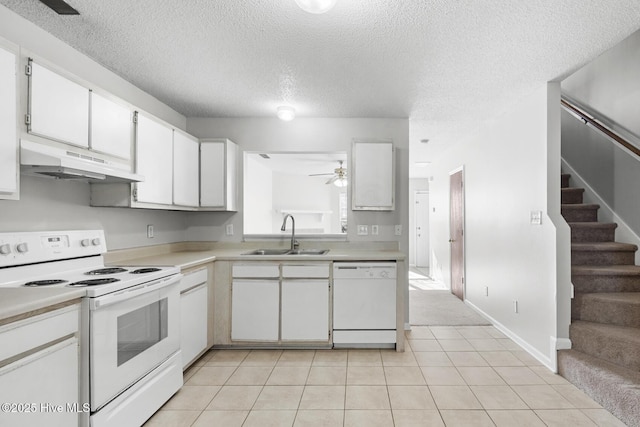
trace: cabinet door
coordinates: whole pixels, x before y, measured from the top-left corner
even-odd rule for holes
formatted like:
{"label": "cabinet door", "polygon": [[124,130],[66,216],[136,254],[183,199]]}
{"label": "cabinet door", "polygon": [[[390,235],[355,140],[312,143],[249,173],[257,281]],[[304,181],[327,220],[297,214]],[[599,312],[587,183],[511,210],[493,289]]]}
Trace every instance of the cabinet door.
{"label": "cabinet door", "polygon": [[232,287],[231,339],[237,341],[278,341],[279,317],[279,280],[243,280],[233,279]]}
{"label": "cabinet door", "polygon": [[138,114],[136,145],[136,172],[146,177],[144,182],[136,183],[136,201],[161,204],[172,204],[173,174],[173,130],[166,126],[142,114]]}
{"label": "cabinet door", "polygon": [[132,117],[133,113],[130,109],[92,91],[91,96],[91,137],[90,141],[91,149],[97,151],[125,159],[130,159],[133,133],[133,122]]}
{"label": "cabinet door", "polygon": [[0,95],[0,138],[0,198],[2,198],[2,193],[15,193],[17,190],[17,149],[16,92],[16,55],[0,47]]}
{"label": "cabinet door", "polygon": [[316,280],[306,279],[283,279],[282,284],[282,321],[281,328],[282,340],[319,341],[328,341],[329,337],[329,284],[328,279]]}
{"label": "cabinet door", "polygon": [[389,141],[376,142],[354,141],[352,149],[352,210],[394,210],[394,190],[395,186],[394,179],[394,155],[393,144]]}
{"label": "cabinet door", "polygon": [[29,79],[30,89],[30,101],[29,105],[30,123],[28,131],[34,134],[85,148],[89,148],[89,93],[88,89],[37,64],[31,62],[31,75]]}
{"label": "cabinet door", "polygon": [[[0,426],[55,426],[64,427],[78,425],[78,412],[83,410],[83,402],[79,402],[78,349],[78,343],[76,338],[72,337],[0,368],[0,402],[17,403],[22,410],[14,412],[8,411],[0,411]],[[55,411],[59,404],[63,411]]]}
{"label": "cabinet door", "polygon": [[181,342],[180,346],[182,355],[183,368],[188,364],[207,347],[207,290],[206,283],[202,285],[181,294],[181,311],[180,315],[181,319],[181,334],[180,338]]}
{"label": "cabinet door", "polygon": [[200,152],[200,201],[202,207],[214,208],[227,211],[235,211],[237,208],[237,183],[236,174],[237,170],[236,166],[238,153],[237,145],[227,139],[221,140],[205,140],[201,141]]}
{"label": "cabinet door", "polygon": [[173,198],[174,205],[194,206],[195,207],[199,206],[199,144],[197,140],[186,135],[180,132],[174,131],[173,161],[174,165]]}

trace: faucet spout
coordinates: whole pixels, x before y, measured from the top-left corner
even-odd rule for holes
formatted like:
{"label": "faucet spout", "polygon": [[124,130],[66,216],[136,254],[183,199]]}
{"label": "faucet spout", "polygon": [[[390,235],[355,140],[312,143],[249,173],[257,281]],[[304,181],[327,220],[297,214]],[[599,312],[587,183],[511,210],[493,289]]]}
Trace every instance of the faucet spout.
{"label": "faucet spout", "polygon": [[295,250],[296,245],[295,236],[295,221],[294,217],[290,214],[286,214],[283,221],[281,228],[281,232],[286,230],[286,223],[288,218],[291,218],[292,227],[291,242],[291,251]]}

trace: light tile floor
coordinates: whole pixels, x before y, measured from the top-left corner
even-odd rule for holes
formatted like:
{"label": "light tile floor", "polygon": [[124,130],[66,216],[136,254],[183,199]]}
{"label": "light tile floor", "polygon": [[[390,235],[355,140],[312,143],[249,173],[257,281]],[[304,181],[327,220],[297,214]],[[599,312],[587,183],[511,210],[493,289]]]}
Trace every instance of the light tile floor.
{"label": "light tile floor", "polygon": [[261,426],[367,426],[508,426],[625,426],[621,422],[560,376],[554,374],[512,341],[491,326],[455,327],[414,327],[407,335],[407,351],[401,354],[391,350],[322,350],[312,351],[290,350],[211,350],[186,372],[184,387],[145,424],[149,427],[164,426]]}

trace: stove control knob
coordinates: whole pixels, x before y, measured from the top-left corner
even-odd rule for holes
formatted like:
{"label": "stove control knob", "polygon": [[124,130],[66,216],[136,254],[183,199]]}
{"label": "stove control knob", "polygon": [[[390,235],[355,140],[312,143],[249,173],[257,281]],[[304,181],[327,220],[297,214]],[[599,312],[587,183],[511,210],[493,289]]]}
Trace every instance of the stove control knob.
{"label": "stove control knob", "polygon": [[17,245],[16,248],[19,253],[24,253],[28,252],[28,247],[27,243],[21,243]]}
{"label": "stove control knob", "polygon": [[0,254],[3,255],[7,255],[11,253],[11,248],[9,244],[2,244],[4,245],[0,245]]}
{"label": "stove control knob", "polygon": [[81,246],[85,247],[90,246],[91,242],[91,240],[89,239],[82,239],[81,242]]}
{"label": "stove control knob", "polygon": [[97,246],[101,244],[101,242],[100,238],[95,238],[92,240],[92,244],[95,246]]}

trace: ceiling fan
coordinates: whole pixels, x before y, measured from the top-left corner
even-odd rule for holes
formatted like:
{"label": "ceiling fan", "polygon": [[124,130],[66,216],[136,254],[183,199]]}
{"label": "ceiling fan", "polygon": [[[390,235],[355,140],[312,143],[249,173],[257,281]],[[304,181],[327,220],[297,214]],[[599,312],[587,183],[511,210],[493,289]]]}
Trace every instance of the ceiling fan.
{"label": "ceiling fan", "polygon": [[337,162],[339,162],[339,167],[335,169],[333,173],[309,174],[309,176],[322,176],[333,175],[329,180],[324,183],[327,184],[333,184],[338,187],[345,187],[347,184],[347,170],[343,166],[343,161],[341,160]]}

